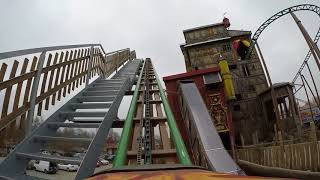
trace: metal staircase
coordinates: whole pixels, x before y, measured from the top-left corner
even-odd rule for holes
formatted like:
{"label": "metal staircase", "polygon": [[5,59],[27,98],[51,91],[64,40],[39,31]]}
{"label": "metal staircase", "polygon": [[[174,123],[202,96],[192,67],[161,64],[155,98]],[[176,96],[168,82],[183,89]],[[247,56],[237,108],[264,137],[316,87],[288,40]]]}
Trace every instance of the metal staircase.
{"label": "metal staircase", "polygon": [[[139,68],[142,64],[142,60],[132,60],[127,63],[110,79],[105,79],[99,78],[93,82],[67,102],[36,129],[30,133],[28,137],[23,140],[7,157],[0,165],[0,179],[38,179],[24,174],[29,160],[43,160],[52,162],[74,164],[80,165],[75,179],[83,179],[93,174],[98,159],[104,147],[106,138],[112,125],[113,121],[117,120],[118,109],[123,97],[128,89],[130,90],[136,78]],[[66,157],[42,154],[41,150],[51,143],[56,141],[71,143],[83,143],[89,145],[86,154],[83,159],[74,157]],[[57,136],[58,128],[97,128],[96,135],[92,138],[66,137]]]}

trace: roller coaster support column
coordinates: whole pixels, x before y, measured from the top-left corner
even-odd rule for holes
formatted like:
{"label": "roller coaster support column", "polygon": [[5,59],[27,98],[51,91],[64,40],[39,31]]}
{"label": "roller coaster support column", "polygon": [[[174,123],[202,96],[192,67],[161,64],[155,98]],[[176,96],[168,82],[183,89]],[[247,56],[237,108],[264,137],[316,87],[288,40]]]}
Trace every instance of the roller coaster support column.
{"label": "roller coaster support column", "polygon": [[304,27],[301,22],[293,12],[290,12],[291,15],[298,26],[304,37],[308,45],[313,56],[315,60],[319,70],[320,70],[320,51],[318,47],[311,38],[310,36]]}
{"label": "roller coaster support column", "polygon": [[[270,75],[268,70],[263,56],[260,48],[257,42],[256,41],[256,46],[262,62],[262,64],[265,70],[267,77],[270,88],[271,96],[272,97],[273,109],[275,113],[276,118],[277,130],[277,131],[281,131],[282,135],[284,133],[283,130],[280,120],[280,114],[278,108],[277,98],[276,98],[273,86]],[[277,133],[279,132],[274,132]]]}

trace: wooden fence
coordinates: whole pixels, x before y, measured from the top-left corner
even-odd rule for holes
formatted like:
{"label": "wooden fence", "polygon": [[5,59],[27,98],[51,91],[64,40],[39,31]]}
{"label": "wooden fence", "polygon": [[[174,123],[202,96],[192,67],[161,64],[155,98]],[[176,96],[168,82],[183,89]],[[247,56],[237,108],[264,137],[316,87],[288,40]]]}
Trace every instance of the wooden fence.
{"label": "wooden fence", "polygon": [[[107,77],[126,61],[132,59],[130,49],[125,49],[112,53],[105,54],[103,48],[98,44],[91,44],[89,45],[78,45],[30,49],[4,53],[0,53],[0,100],[3,98],[2,102],[0,101],[0,141],[7,140],[28,128],[26,124],[26,120],[30,109],[34,109],[36,114],[40,116],[43,110],[47,110],[62,98],[67,96],[83,84],[96,75]],[[34,100],[34,105],[32,108],[32,95]]]}
{"label": "wooden fence", "polygon": [[286,145],[282,146],[284,147],[278,146],[262,147],[257,147],[242,149],[237,149],[237,159],[243,160],[261,165],[275,167],[280,167],[289,169],[304,170],[316,171],[316,172],[320,170],[320,162],[319,158],[320,154],[320,143],[309,142],[305,143],[294,144]]}

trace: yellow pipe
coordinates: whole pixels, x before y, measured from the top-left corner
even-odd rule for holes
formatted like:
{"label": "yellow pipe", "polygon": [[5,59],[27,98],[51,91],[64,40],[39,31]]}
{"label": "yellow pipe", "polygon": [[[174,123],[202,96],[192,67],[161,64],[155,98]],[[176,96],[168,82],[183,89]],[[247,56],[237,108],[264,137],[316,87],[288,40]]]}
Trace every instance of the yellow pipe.
{"label": "yellow pipe", "polygon": [[228,101],[229,100],[234,100],[236,99],[235,94],[235,92],[233,84],[232,76],[229,69],[228,64],[226,59],[222,58],[221,59],[219,62],[220,71],[223,81],[224,85],[225,95]]}

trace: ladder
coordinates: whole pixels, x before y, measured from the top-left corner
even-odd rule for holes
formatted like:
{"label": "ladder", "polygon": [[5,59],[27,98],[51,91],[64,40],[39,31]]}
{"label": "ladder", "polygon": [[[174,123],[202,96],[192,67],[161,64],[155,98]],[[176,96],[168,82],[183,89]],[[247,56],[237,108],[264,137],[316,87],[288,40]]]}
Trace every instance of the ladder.
{"label": "ladder", "polygon": [[[110,79],[105,79],[99,78],[68,101],[37,128],[30,133],[6,158],[0,165],[0,179],[40,179],[38,178],[29,176],[25,173],[27,165],[30,160],[41,160],[59,163],[76,164],[81,165],[76,175],[75,179],[83,179],[88,177],[93,174],[98,159],[104,147],[106,138],[112,125],[113,121],[117,119],[118,109],[123,97],[128,89],[130,90],[136,79],[136,75],[143,61],[137,59],[128,62]],[[42,154],[41,150],[45,148],[48,144],[56,141],[71,143],[84,143],[88,145],[86,153],[83,158],[77,157],[68,157]],[[60,137],[56,135],[59,128],[97,128],[96,135],[92,138],[66,137]]]}

